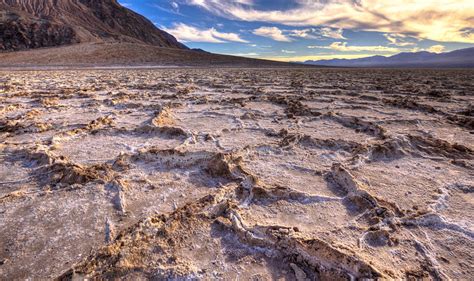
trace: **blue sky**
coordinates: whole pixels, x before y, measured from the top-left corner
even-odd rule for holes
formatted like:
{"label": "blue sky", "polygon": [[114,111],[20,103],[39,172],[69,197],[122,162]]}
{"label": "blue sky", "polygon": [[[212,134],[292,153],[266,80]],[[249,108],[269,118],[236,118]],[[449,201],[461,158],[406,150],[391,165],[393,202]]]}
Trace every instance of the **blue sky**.
{"label": "blue sky", "polygon": [[402,0],[213,0],[178,0],[174,1],[154,0],[118,0],[121,4],[147,17],[158,27],[172,34],[189,47],[202,49],[216,53],[289,61],[302,61],[311,59],[354,58],[376,55],[391,55],[401,52],[423,51],[442,52],[474,46],[474,1],[453,0],[424,1]]}

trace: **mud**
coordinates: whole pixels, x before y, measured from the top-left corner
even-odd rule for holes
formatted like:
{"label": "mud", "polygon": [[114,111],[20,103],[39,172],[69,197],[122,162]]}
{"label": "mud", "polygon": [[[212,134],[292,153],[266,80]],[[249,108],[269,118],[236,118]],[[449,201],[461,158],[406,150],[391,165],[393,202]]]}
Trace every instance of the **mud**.
{"label": "mud", "polygon": [[372,279],[470,279],[474,274],[474,206],[474,142],[472,109],[474,72],[467,70],[420,70],[210,69],[83,70],[0,72],[0,279],[165,279],[339,280]]}

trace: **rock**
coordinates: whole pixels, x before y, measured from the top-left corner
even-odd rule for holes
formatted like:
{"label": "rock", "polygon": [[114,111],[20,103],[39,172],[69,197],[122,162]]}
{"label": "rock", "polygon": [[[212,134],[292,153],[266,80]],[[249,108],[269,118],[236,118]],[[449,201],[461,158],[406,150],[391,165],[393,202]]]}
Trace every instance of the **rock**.
{"label": "rock", "polygon": [[303,281],[307,280],[307,277],[305,272],[295,264],[294,263],[290,263],[290,267],[291,267],[295,274],[296,280],[299,281]]}

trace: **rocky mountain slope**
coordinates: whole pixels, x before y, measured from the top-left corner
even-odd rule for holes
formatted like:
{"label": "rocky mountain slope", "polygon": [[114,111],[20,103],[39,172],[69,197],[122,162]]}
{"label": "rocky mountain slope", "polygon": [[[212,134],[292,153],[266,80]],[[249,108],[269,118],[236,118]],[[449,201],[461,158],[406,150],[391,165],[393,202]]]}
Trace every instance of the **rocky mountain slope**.
{"label": "rocky mountain slope", "polygon": [[0,46],[0,50],[7,51],[59,46],[77,43],[106,42],[122,42],[148,44],[153,46],[186,49],[188,48],[180,43],[171,35],[155,27],[153,23],[142,16],[122,6],[115,0],[0,0]]}

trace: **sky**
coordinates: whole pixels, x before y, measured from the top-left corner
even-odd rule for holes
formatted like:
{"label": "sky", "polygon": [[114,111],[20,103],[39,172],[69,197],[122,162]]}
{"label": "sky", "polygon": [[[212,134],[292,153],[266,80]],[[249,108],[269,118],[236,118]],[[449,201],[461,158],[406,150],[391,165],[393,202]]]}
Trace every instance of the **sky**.
{"label": "sky", "polygon": [[168,32],[190,48],[198,48],[215,53],[285,61],[301,61],[340,58],[358,58],[376,55],[390,56],[402,52],[428,51],[439,53],[474,46],[474,0],[440,0],[436,1],[422,0],[240,0],[118,0],[121,4],[145,16],[159,28]]}

